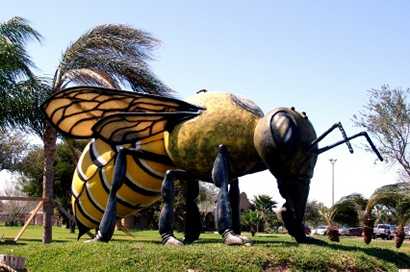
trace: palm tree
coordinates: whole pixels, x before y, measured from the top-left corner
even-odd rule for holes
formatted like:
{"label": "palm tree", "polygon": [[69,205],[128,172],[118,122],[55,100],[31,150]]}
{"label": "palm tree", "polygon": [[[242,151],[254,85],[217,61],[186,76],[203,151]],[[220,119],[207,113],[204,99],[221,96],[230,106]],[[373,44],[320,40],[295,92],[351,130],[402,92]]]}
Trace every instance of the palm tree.
{"label": "palm tree", "polygon": [[315,201],[308,201],[306,205],[305,214],[304,219],[306,224],[310,225],[312,227],[316,227],[321,224],[323,223],[323,219],[319,212],[319,211],[323,206],[324,208],[324,204],[320,202],[313,200]]}
{"label": "palm tree", "polygon": [[23,79],[33,78],[33,74],[31,70],[34,66],[25,48],[27,41],[34,40],[40,41],[42,37],[40,34],[29,25],[28,21],[20,17],[14,17],[6,21],[0,23],[0,65],[0,82],[4,92],[4,86],[10,86]]}
{"label": "palm tree", "polygon": [[255,196],[253,201],[252,201],[255,206],[256,209],[269,212],[272,212],[273,210],[276,206],[277,202],[272,199],[273,198],[268,195],[267,195],[261,194],[263,195],[259,195]]}
{"label": "palm tree", "polygon": [[345,224],[353,225],[362,225],[363,223],[365,211],[368,202],[369,201],[360,194],[355,193],[342,197],[337,203],[337,212],[335,218],[340,224],[343,220]]}
{"label": "palm tree", "polygon": [[404,227],[410,220],[410,196],[406,195],[401,195],[397,203],[396,210],[396,214],[397,226],[395,238],[395,244],[396,248],[400,248],[405,238],[405,234]]}
{"label": "palm tree", "polygon": [[274,217],[274,213],[273,209],[276,208],[277,202],[273,200],[270,196],[262,194],[262,195],[256,195],[252,201],[252,204],[255,208],[256,212],[259,214],[263,224],[263,228],[264,228],[271,222]]}
{"label": "palm tree", "polygon": [[[47,83],[41,79],[36,77],[32,71],[34,65],[29,56],[25,48],[26,42],[33,39],[40,42],[41,36],[37,31],[33,29],[25,19],[18,17],[14,17],[9,20],[0,24],[0,94],[2,106],[0,110],[0,128],[17,128],[26,131],[36,132],[39,136],[44,136],[44,122],[40,110],[40,104],[50,91],[51,89]],[[52,196],[50,198],[47,190],[43,190],[43,195],[44,201],[43,206],[44,218],[50,224],[43,224],[45,229],[45,235],[42,241],[47,242],[51,241],[51,225],[52,205],[49,200]],[[51,184],[52,189],[52,176],[50,180],[44,179],[46,184]]]}
{"label": "palm tree", "polygon": [[246,210],[241,216],[241,224],[247,228],[248,228],[251,233],[252,236],[255,236],[255,232],[259,232],[259,227],[260,225],[263,221],[261,214],[254,210]]}
{"label": "palm tree", "polygon": [[364,230],[364,241],[367,245],[371,242],[373,235],[373,227],[376,220],[375,212],[374,211],[377,205],[382,206],[389,210],[394,220],[397,224],[395,239],[395,244],[398,249],[402,244],[405,236],[404,229],[405,224],[410,221],[410,199],[409,195],[410,191],[410,184],[406,182],[387,185],[381,187],[374,192],[370,198],[365,211]]}
{"label": "palm tree", "polygon": [[326,206],[320,207],[320,208],[319,212],[323,219],[327,225],[327,228],[326,233],[330,241],[339,242],[340,240],[340,235],[337,224],[334,222],[334,218],[336,214],[337,211],[336,204],[330,208],[324,207]]}
{"label": "palm tree", "polygon": [[340,235],[338,227],[336,221],[340,223],[343,222],[349,222],[349,224],[356,224],[363,218],[364,208],[367,202],[367,201],[362,195],[358,194],[352,194],[342,198],[330,208],[324,206],[320,207],[319,212],[326,223],[327,224],[327,228],[326,232],[329,238],[329,240],[339,242],[340,240]]}
{"label": "palm tree", "polygon": [[[31,130],[40,127],[39,134],[42,138],[44,146],[43,197],[44,202],[43,207],[44,218],[43,223],[44,229],[43,242],[48,243],[52,240],[51,232],[53,208],[52,204],[54,171],[53,167],[56,147],[57,133],[51,125],[43,119],[40,110],[40,106],[46,97],[55,92],[59,91],[68,86],[79,84],[101,86],[111,88],[129,87],[135,91],[171,96],[172,91],[158,80],[151,71],[146,61],[151,59],[150,51],[159,42],[148,33],[123,25],[102,25],[94,28],[83,35],[66,49],[51,84],[37,80],[36,88],[28,88],[32,92],[23,99],[17,99],[12,101],[25,105],[24,109],[32,109],[30,117],[32,122],[36,122],[38,126],[30,126]],[[27,128],[27,121],[20,122],[21,118],[14,118],[18,116],[25,116],[26,112],[14,111],[6,119],[10,122],[23,128]]]}
{"label": "palm tree", "polygon": [[32,90],[39,87],[39,82],[32,71],[34,65],[25,48],[27,42],[31,40],[41,41],[41,36],[37,31],[33,29],[25,19],[18,17],[14,17],[6,21],[0,23],[0,97],[1,101],[0,114],[0,128],[14,127],[17,124],[28,122],[23,114],[14,114],[18,112],[24,113],[26,110],[24,102],[27,94]]}

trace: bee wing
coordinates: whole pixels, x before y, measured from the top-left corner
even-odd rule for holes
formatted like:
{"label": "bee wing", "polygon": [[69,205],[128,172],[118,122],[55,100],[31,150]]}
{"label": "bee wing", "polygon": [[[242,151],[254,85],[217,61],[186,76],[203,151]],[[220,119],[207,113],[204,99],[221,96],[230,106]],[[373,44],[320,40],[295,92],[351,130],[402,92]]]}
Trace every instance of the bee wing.
{"label": "bee wing", "polygon": [[75,87],[68,88],[56,93],[45,102],[42,107],[47,119],[55,126],[60,133],[77,138],[90,138],[94,136],[93,126],[99,121],[111,115],[137,112],[148,113],[185,112],[196,112],[202,108],[196,106],[174,98],[164,97],[137,92],[133,92],[118,90],[95,87]]}
{"label": "bee wing", "polygon": [[96,137],[100,138],[109,143],[116,145],[136,142],[163,132],[167,129],[167,126],[177,123],[182,120],[188,119],[200,114],[200,111],[193,112],[191,111],[179,111],[175,112],[155,112],[151,113],[147,112],[121,113],[108,116],[102,119],[95,124],[92,129]]}

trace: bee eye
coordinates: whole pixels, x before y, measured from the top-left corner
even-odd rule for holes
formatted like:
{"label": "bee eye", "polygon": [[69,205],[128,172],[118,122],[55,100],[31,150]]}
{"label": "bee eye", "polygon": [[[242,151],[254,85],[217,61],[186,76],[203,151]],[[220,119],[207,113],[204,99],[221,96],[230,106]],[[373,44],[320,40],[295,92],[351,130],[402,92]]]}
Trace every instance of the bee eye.
{"label": "bee eye", "polygon": [[290,115],[290,114],[284,111],[279,111],[272,116],[270,124],[272,136],[276,146],[279,147],[292,147],[297,131],[296,123]]}

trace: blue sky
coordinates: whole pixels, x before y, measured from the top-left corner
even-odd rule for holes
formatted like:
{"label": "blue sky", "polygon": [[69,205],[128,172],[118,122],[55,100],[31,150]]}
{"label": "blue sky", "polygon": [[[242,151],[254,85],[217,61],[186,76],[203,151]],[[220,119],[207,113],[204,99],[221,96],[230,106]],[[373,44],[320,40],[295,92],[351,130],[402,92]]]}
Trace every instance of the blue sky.
{"label": "blue sky", "polygon": [[[154,52],[153,70],[164,82],[177,91],[180,98],[188,97],[197,90],[205,88],[211,91],[229,91],[251,98],[266,112],[278,106],[293,106],[302,111],[306,111],[318,134],[337,121],[342,121],[349,135],[361,130],[353,126],[351,119],[353,114],[358,112],[368,99],[366,90],[388,83],[393,87],[409,88],[410,24],[408,17],[410,1],[304,1],[93,1],[27,1],[7,1],[1,4],[0,17],[1,22],[13,16],[26,17],[45,38],[41,45],[30,44],[29,51],[42,74],[53,74],[64,49],[84,32],[96,25],[114,23],[128,24],[151,33],[163,43]],[[312,182],[310,198],[330,204],[331,168],[328,158],[337,158],[336,169],[336,199],[349,193],[358,192],[367,196],[378,186],[396,181],[395,168],[387,168],[381,163],[374,164],[375,156],[360,150],[361,141],[356,141],[356,154],[350,155],[344,146],[320,156]],[[242,178],[241,188],[250,194],[267,193],[279,198],[273,178],[267,173]],[[340,136],[336,132],[326,143],[337,140]]]}

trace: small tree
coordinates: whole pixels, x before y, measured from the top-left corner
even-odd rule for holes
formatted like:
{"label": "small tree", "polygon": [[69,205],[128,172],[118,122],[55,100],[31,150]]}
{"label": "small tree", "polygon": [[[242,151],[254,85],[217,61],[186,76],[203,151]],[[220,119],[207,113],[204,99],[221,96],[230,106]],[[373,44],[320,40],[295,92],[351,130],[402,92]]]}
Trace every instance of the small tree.
{"label": "small tree", "polygon": [[26,141],[21,132],[17,131],[11,131],[3,129],[0,129],[0,171],[5,169],[13,171],[15,166],[20,162],[29,149],[29,145]]}
{"label": "small tree", "polygon": [[363,212],[362,212],[364,204],[367,201],[359,194],[352,194],[342,198],[330,208],[324,207],[326,206],[321,207],[319,211],[323,219],[327,225],[327,233],[329,240],[339,242],[340,240],[340,235],[337,223],[342,224],[351,224],[355,225],[361,220]]}
{"label": "small tree", "polygon": [[364,213],[368,200],[360,194],[355,193],[342,197],[337,203],[338,207],[334,219],[334,221],[341,224],[352,226],[356,226],[361,225],[363,221],[363,217]]}
{"label": "small tree", "polygon": [[262,222],[261,221],[261,226],[259,225],[258,231],[264,230],[270,227],[275,221],[276,217],[273,210],[276,206],[277,202],[273,200],[270,196],[262,194],[262,195],[256,195],[252,201],[252,204],[255,210],[258,214]]}
{"label": "small tree", "polygon": [[340,240],[340,233],[339,233],[337,224],[334,221],[334,219],[337,209],[335,205],[330,208],[328,208],[324,206],[320,208],[320,213],[323,219],[326,223],[327,224],[327,228],[326,233],[330,241],[339,242]]}
{"label": "small tree", "polygon": [[199,182],[199,195],[197,199],[198,204],[200,211],[204,213],[205,214],[207,214],[215,209],[218,192],[218,190],[216,186],[212,184],[203,182]]}
{"label": "small tree", "polygon": [[246,229],[250,231],[252,236],[254,236],[256,232],[259,232],[260,225],[263,224],[263,219],[261,215],[258,211],[254,210],[248,210],[241,214],[241,225]]}
{"label": "small tree", "polygon": [[404,227],[406,223],[410,221],[410,183],[398,183],[380,187],[380,188],[375,191],[370,198],[365,211],[364,230],[364,241],[367,245],[371,242],[373,234],[373,226],[376,219],[375,217],[374,208],[378,205],[382,205],[388,209],[394,220],[397,225],[395,240],[396,247],[399,248],[402,244],[405,236],[404,233]]}
{"label": "small tree", "polygon": [[305,214],[305,223],[311,226],[315,227],[319,225],[324,223],[323,218],[320,213],[320,209],[324,208],[324,204],[320,202],[316,201],[308,201],[306,205]]}
{"label": "small tree", "polygon": [[[69,211],[71,210],[70,203],[72,175],[75,169],[77,162],[75,158],[72,158],[73,154],[72,154],[74,146],[65,142],[63,142],[57,145],[56,158],[54,166],[55,177],[54,182],[55,187],[54,194],[54,199],[60,206]],[[42,184],[43,170],[44,156],[43,147],[35,146],[23,157],[20,163],[16,165],[15,169],[22,174],[19,178],[19,190],[20,190],[26,193],[30,196],[41,196],[42,192]],[[65,220],[68,226],[72,227],[72,223],[69,218],[67,218],[65,214],[60,214]],[[78,148],[82,149],[83,145],[79,144]]]}
{"label": "small tree", "polygon": [[[25,215],[33,208],[30,202],[10,200],[11,201],[5,201],[1,210],[7,214],[5,221],[5,226],[15,226],[24,224],[25,219]],[[25,194],[19,190],[13,185],[8,187],[4,189],[4,196],[25,196]]]}
{"label": "small tree", "polygon": [[388,85],[384,85],[379,89],[373,89],[369,90],[369,100],[362,111],[352,117],[357,125],[364,128],[376,139],[376,145],[385,158],[392,163],[398,163],[402,169],[401,174],[406,177],[410,177],[410,154],[408,149],[410,125],[410,106],[408,103],[408,96],[410,89],[392,88]]}

